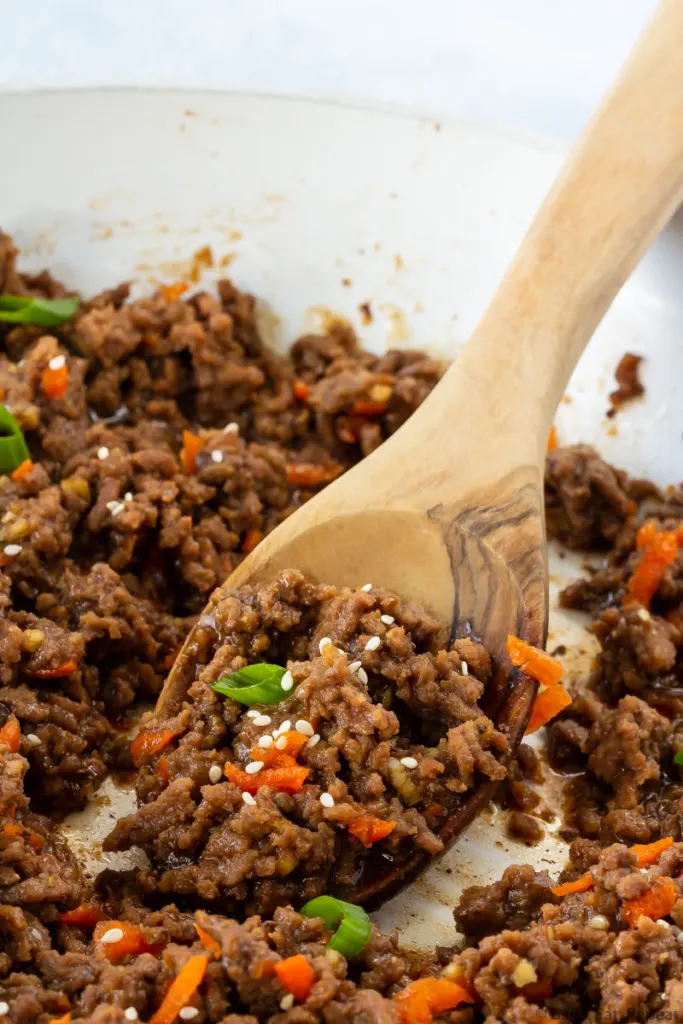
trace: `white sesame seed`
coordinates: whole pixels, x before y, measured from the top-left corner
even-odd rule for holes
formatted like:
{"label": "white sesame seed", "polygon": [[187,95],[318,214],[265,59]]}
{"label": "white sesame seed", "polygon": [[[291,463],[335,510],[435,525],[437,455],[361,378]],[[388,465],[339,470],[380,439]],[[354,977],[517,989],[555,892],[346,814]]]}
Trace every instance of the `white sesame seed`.
{"label": "white sesame seed", "polygon": [[254,775],[258,774],[264,767],[264,761],[256,760],[247,764],[245,770],[247,774]]}
{"label": "white sesame seed", "polygon": [[256,801],[254,797],[251,793],[245,791],[242,794],[242,799],[245,804],[250,805],[255,805]]}
{"label": "white sesame seed", "polygon": [[235,434],[239,433],[239,425],[235,422],[228,423],[223,429],[224,434]]}
{"label": "white sesame seed", "polygon": [[413,756],[408,756],[400,759],[400,764],[408,768],[414,769],[418,767],[418,762]]}
{"label": "white sesame seed", "polygon": [[41,740],[36,734],[32,733],[27,733],[25,739],[33,746],[37,746],[41,744]]}
{"label": "white sesame seed", "polygon": [[216,765],[212,765],[209,771],[209,778],[212,783],[216,783],[219,782],[222,776],[222,771],[220,767]]}
{"label": "white sesame seed", "polygon": [[316,746],[320,741],[321,738],[319,734],[316,733],[309,739],[306,745],[309,748]]}
{"label": "white sesame seed", "polygon": [[276,749],[280,750],[284,750],[288,747],[288,742],[287,737],[283,736],[279,736],[277,740],[275,741],[275,745]]}
{"label": "white sesame seed", "polygon": [[650,621],[651,616],[648,610],[644,608],[640,608],[637,613],[639,618],[640,619],[645,622]]}
{"label": "white sesame seed", "polygon": [[98,459],[103,460],[107,459],[110,453],[108,447],[102,445],[97,452]]}
{"label": "white sesame seed", "polygon": [[311,737],[314,733],[314,729],[310,722],[303,720],[298,720],[295,725],[295,728],[298,733]]}
{"label": "white sesame seed", "polygon": [[17,544],[9,544],[4,547],[4,551],[5,555],[10,556],[15,556],[19,554],[22,550],[22,546]]}
{"label": "white sesame seed", "polygon": [[138,1019],[138,1013],[135,1007],[131,1006],[124,1009],[124,1017],[127,1019],[125,1020],[134,1021]]}
{"label": "white sesame seed", "polygon": [[588,925],[595,930],[606,931],[609,927],[609,919],[604,915],[598,914],[591,917],[588,921]]}
{"label": "white sesame seed", "polygon": [[199,1010],[196,1008],[191,1006],[187,1006],[180,1009],[179,1013],[179,1017],[184,1020],[190,1020],[199,1015]]}
{"label": "white sesame seed", "polygon": [[683,929],[676,937],[677,941],[680,945],[683,945]]}
{"label": "white sesame seed", "polygon": [[367,642],[365,646],[365,650],[372,651],[377,650],[381,645],[381,638],[378,636],[372,636]]}
{"label": "white sesame seed", "polygon": [[368,684],[368,676],[366,671],[362,667],[358,670],[357,675],[360,681],[364,684]]}
{"label": "white sesame seed", "polygon": [[380,616],[381,623],[382,622],[385,624],[390,625],[395,622],[395,619],[392,615],[384,614]]}
{"label": "white sesame seed", "polygon": [[124,501],[129,502],[133,500],[133,496],[132,492],[129,491],[124,494]]}
{"label": "white sesame seed", "polygon": [[66,360],[64,355],[58,355],[53,357],[49,360],[48,365],[49,369],[54,370],[59,370],[65,366]]}
{"label": "white sesame seed", "polygon": [[462,675],[467,676],[469,675],[469,668],[468,664],[464,661],[462,661],[461,664],[461,671]]}
{"label": "white sesame seed", "polygon": [[246,712],[246,717],[253,719],[260,717],[261,713],[258,711],[252,709]]}
{"label": "white sesame seed", "polygon": [[290,720],[285,720],[281,724],[276,731],[279,736],[291,730],[291,726],[292,724]]}
{"label": "white sesame seed", "polygon": [[255,726],[266,726],[270,725],[272,720],[270,716],[262,714],[258,714],[254,719],[253,722]]}
{"label": "white sesame seed", "polygon": [[281,1000],[279,1005],[281,1010],[286,1011],[292,1008],[294,1004],[294,995],[291,993],[287,993]]}
{"label": "white sesame seed", "polygon": [[118,515],[123,511],[125,506],[122,502],[118,501],[111,501],[106,503],[106,507],[110,513],[114,516]]}
{"label": "white sesame seed", "polygon": [[355,672],[362,667],[362,663],[359,659],[349,664],[349,671]]}
{"label": "white sesame seed", "polygon": [[0,1016],[5,1016],[9,1011],[9,1006],[7,1002],[3,1001],[0,1004]]}
{"label": "white sesame seed", "polygon": [[321,805],[327,808],[331,808],[335,806],[335,801],[331,794],[327,792],[323,792],[320,797],[320,801]]}
{"label": "white sesame seed", "polygon": [[259,738],[258,742],[258,746],[264,749],[267,749],[272,746],[274,741],[272,735],[264,735]]}
{"label": "white sesame seed", "polygon": [[372,588],[372,583],[368,583],[364,585],[359,589],[362,591],[369,592]]}
{"label": "white sesame seed", "polygon": [[323,637],[319,643],[319,652],[322,654],[324,647],[332,643],[331,639],[328,637]]}
{"label": "white sesame seed", "polygon": [[664,919],[657,919],[655,923],[666,928],[670,928],[670,926],[669,922]]}
{"label": "white sesame seed", "polygon": [[294,680],[291,671],[287,670],[284,674],[281,681],[281,688],[286,691],[291,690],[294,685]]}
{"label": "white sesame seed", "polygon": [[218,464],[223,462],[224,458],[223,452],[219,450],[215,450],[211,452],[211,458],[213,462]]}
{"label": "white sesame seed", "polygon": [[123,937],[123,930],[120,928],[112,928],[107,931],[102,936],[100,941],[104,944],[113,944],[119,942]]}

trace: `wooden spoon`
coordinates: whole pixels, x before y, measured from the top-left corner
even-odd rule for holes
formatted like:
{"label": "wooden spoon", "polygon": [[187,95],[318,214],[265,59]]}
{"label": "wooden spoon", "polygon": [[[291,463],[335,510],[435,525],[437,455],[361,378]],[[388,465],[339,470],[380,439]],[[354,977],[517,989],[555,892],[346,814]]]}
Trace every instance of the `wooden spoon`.
{"label": "wooden spoon", "polygon": [[[548,596],[543,504],[543,466],[550,424],[572,370],[590,336],[641,255],[675,210],[683,190],[683,2],[664,0],[621,75],[583,135],[559,179],[543,205],[481,323],[433,393],[402,428],[367,459],[333,483],[265,538],[232,574],[222,589],[267,580],[283,568],[296,567],[313,580],[355,587],[371,582],[424,605],[449,625],[452,638],[470,629],[481,638],[498,663],[499,674],[487,694],[487,709],[515,749],[524,732],[536,690],[530,681],[511,671],[504,645],[510,631],[542,646],[547,632]],[[352,891],[337,894],[371,904],[387,897],[423,869],[430,857],[418,853],[399,865],[385,861]],[[176,714],[195,675],[200,625],[191,632],[160,695],[156,719]],[[449,843],[489,801],[493,786],[483,783],[446,820],[439,834]]]}

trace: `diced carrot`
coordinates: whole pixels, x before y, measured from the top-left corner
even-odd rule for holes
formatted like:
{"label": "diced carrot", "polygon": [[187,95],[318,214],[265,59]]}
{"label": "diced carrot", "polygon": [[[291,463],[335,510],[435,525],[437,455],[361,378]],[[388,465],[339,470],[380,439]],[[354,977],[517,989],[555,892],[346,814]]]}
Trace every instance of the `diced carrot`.
{"label": "diced carrot", "polygon": [[432,803],[425,808],[425,813],[428,815],[439,818],[446,816],[446,810],[441,804],[437,803]]}
{"label": "diced carrot", "polygon": [[183,446],[180,453],[180,458],[182,470],[187,475],[193,475],[196,471],[196,457],[204,446],[204,442],[201,438],[189,431],[183,430]]}
{"label": "diced carrot", "polygon": [[30,831],[27,837],[28,844],[37,852],[40,852],[44,846],[44,838],[40,834]]}
{"label": "diced carrot", "polygon": [[557,716],[563,710],[572,704],[572,698],[561,684],[556,684],[540,692],[536,698],[525,734],[527,735],[536,731]]}
{"label": "diced carrot", "polygon": [[70,1024],[71,1020],[71,1011],[69,1011],[58,1018],[51,1018],[48,1024]]}
{"label": "diced carrot", "polygon": [[317,980],[316,972],[303,954],[297,954],[275,963],[274,967],[276,975],[281,984],[290,991],[298,1002],[305,1002],[308,997],[313,986]]}
{"label": "diced carrot", "polygon": [[564,883],[550,889],[555,896],[562,897],[569,894],[588,892],[594,885],[594,879],[590,872],[581,876],[577,879],[573,881]]}
{"label": "diced carrot", "polygon": [[227,778],[241,789],[254,795],[261,786],[267,786],[277,791],[292,793],[300,792],[310,772],[308,768],[295,765],[289,766],[268,768],[264,769],[256,775],[251,775],[239,769],[231,762],[227,762],[224,770]]}
{"label": "diced carrot", "polygon": [[380,415],[385,412],[387,403],[378,401],[361,401],[354,402],[351,411],[353,415],[372,418]]}
{"label": "diced carrot", "polygon": [[188,290],[189,286],[186,282],[181,281],[177,281],[167,285],[160,287],[160,295],[165,301],[170,302],[178,298]]}
{"label": "diced carrot", "polygon": [[21,729],[20,724],[16,716],[11,715],[0,729],[0,743],[9,747],[11,753],[15,753],[18,751],[21,738]]}
{"label": "diced carrot", "polygon": [[305,402],[309,395],[309,386],[304,380],[295,379],[293,386],[293,393],[297,400],[301,402]]}
{"label": "diced carrot", "polygon": [[405,1024],[432,1024],[434,1014],[440,1014],[457,1007],[464,1003],[474,1003],[475,997],[463,984],[443,978],[428,977],[415,980],[393,997]]}
{"label": "diced carrot", "polygon": [[[139,926],[128,921],[110,920],[100,920],[95,926],[93,937],[97,950],[113,963],[116,963],[127,956],[135,956],[145,952],[158,952],[160,947],[148,945]],[[112,929],[118,929],[123,933],[121,938],[115,942],[103,943],[102,938]]]}
{"label": "diced carrot", "polygon": [[638,859],[637,863],[640,868],[655,863],[663,852],[674,844],[673,837],[666,837],[648,844],[637,844],[630,847],[630,850],[636,854]]}
{"label": "diced carrot", "polygon": [[632,926],[636,926],[640,917],[644,916],[656,920],[663,918],[670,914],[678,897],[676,884],[671,877],[658,876],[654,878],[650,889],[640,897],[624,901],[622,905],[622,914],[625,920]]}
{"label": "diced carrot", "polygon": [[636,534],[636,547],[638,550],[650,546],[656,537],[658,532],[657,527],[654,521],[650,520],[641,525]]}
{"label": "diced carrot", "polygon": [[188,1005],[203,980],[208,961],[206,956],[198,954],[189,958],[171,984],[159,1008],[151,1018],[149,1024],[173,1024],[181,1010]]}
{"label": "diced carrot", "polygon": [[71,925],[88,928],[94,928],[105,916],[103,910],[99,905],[92,903],[84,903],[74,908],[64,912],[59,915],[60,920],[66,924]]}
{"label": "diced carrot", "polygon": [[541,1002],[551,996],[553,991],[553,985],[551,979],[544,979],[531,983],[524,986],[521,991],[524,996],[528,1001],[537,1002]]}
{"label": "diced carrot", "polygon": [[62,398],[67,392],[69,381],[69,370],[65,363],[64,365],[54,370],[47,366],[43,371],[41,377],[41,385],[43,393],[47,399],[54,400]]}
{"label": "diced carrot", "polygon": [[174,664],[179,654],[179,649],[171,652],[164,657],[163,663],[163,667],[166,671],[170,671]]}
{"label": "diced carrot", "polygon": [[394,821],[383,820],[372,815],[360,815],[353,823],[348,826],[348,831],[353,835],[368,849],[374,843],[388,836],[395,828],[397,823]]}
{"label": "diced carrot", "polygon": [[23,826],[15,822],[7,824],[3,828],[3,834],[9,836],[16,836],[22,834],[23,830]]}
{"label": "diced carrot", "polygon": [[171,729],[163,729],[153,731],[141,732],[136,736],[131,745],[131,756],[135,766],[139,767],[154,755],[169,745],[176,735],[175,731]]}
{"label": "diced carrot", "polygon": [[558,443],[557,432],[555,426],[553,425],[550,430],[547,443],[547,451],[549,452],[554,450],[558,447]]}
{"label": "diced carrot", "polygon": [[536,680],[544,686],[550,687],[560,682],[563,672],[563,668],[559,661],[538,648],[511,634],[507,638],[506,646],[508,655],[513,665],[521,669],[524,674]]}
{"label": "diced carrot", "polygon": [[250,753],[251,759],[263,761],[265,767],[284,767],[292,764],[294,760],[308,741],[309,737],[292,730],[280,735],[277,740],[285,739],[287,744],[280,749],[273,744],[270,748],[266,749],[256,746]]}
{"label": "diced carrot", "polygon": [[299,487],[310,488],[331,482],[341,473],[342,467],[336,464],[330,465],[307,463],[290,463],[287,468],[287,480],[290,485]]}
{"label": "diced carrot", "polygon": [[206,950],[212,954],[214,958],[218,958],[221,956],[222,950],[220,943],[215,939],[204,929],[200,925],[195,922],[195,929],[202,945]]}
{"label": "diced carrot", "polygon": [[169,780],[169,764],[167,756],[160,756],[157,769],[160,777],[165,784],[168,784]]}
{"label": "diced carrot", "polygon": [[53,669],[48,669],[29,671],[25,673],[33,678],[42,679],[49,679],[62,678],[68,676],[77,670],[78,666],[77,662],[72,659],[68,659],[57,666]]}
{"label": "diced carrot", "polygon": [[24,460],[11,474],[11,479],[17,483],[22,481],[25,477],[31,473],[34,468],[34,464],[30,458]]}
{"label": "diced carrot", "polygon": [[[645,536],[650,539],[642,544],[643,552],[639,563],[627,583],[627,593],[647,609],[662,580],[668,566],[672,564],[677,558],[679,547],[678,539],[676,533],[665,531],[652,535],[649,529]],[[650,524],[645,524],[638,533],[645,531]]]}
{"label": "diced carrot", "polygon": [[256,528],[252,528],[247,530],[242,541],[241,550],[247,554],[254,550],[263,538],[264,535],[262,531]]}

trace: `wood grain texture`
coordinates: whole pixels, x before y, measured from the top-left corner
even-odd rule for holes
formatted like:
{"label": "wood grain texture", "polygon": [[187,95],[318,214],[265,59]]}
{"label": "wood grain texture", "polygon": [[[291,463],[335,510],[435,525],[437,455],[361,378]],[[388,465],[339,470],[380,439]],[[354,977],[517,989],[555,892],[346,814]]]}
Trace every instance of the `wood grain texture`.
{"label": "wood grain texture", "polygon": [[[585,132],[538,215],[475,333],[435,390],[404,427],[362,463],[329,486],[268,536],[228,579],[227,588],[271,578],[279,569],[297,567],[313,580],[358,587],[370,581],[424,605],[450,626],[451,636],[474,632],[497,658],[498,672],[486,696],[487,706],[515,748],[524,731],[535,692],[532,684],[509,669],[504,642],[509,631],[540,645],[546,639],[548,608],[542,481],[546,441],[554,412],[578,357],[629,273],[677,206],[683,189],[683,1],[664,0],[625,68]],[[172,670],[157,707],[160,719],[178,709],[192,678],[201,638],[195,629]],[[378,902],[422,869],[426,859],[418,856],[362,884],[353,897]],[[489,799],[491,787],[481,786],[446,821],[440,833],[449,843]]]}

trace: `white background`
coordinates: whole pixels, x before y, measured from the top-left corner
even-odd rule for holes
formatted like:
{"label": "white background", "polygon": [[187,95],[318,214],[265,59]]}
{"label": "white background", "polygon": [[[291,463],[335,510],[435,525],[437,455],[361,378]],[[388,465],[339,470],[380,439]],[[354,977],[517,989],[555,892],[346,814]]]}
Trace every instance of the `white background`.
{"label": "white background", "polygon": [[3,42],[0,55],[0,88],[101,85],[169,85],[339,96],[367,102],[399,104],[436,117],[462,115],[569,140],[576,135],[655,5],[656,0],[285,0],[28,0],[0,0]]}

